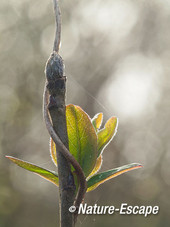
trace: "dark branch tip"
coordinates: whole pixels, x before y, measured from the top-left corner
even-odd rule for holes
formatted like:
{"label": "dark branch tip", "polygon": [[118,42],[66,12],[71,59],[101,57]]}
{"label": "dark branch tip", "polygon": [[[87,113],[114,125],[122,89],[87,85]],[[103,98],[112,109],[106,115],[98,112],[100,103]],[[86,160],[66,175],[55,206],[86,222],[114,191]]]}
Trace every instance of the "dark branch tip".
{"label": "dark branch tip", "polygon": [[64,65],[62,57],[56,52],[53,52],[48,60],[45,68],[45,72],[47,79],[47,81],[53,81],[57,79],[62,78],[64,75]]}

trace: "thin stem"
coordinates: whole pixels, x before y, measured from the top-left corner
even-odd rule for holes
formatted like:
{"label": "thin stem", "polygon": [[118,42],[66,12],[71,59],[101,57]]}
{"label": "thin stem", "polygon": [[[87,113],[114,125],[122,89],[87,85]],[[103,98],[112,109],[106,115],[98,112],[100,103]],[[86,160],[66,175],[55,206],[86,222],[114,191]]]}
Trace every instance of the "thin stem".
{"label": "thin stem", "polygon": [[55,17],[56,23],[56,32],[54,42],[53,51],[57,52],[58,54],[59,50],[61,37],[61,14],[59,6],[58,0],[53,0],[54,8]]}
{"label": "thin stem", "polygon": [[[45,84],[44,93],[44,98],[43,109],[44,117],[47,129],[56,146],[58,165],[59,182],[60,200],[60,215],[61,220],[60,223],[61,227],[66,227],[71,226],[75,224],[78,213],[78,208],[83,199],[87,189],[86,180],[84,173],[81,167],[72,154],[68,151],[68,139],[66,122],[65,107],[66,78],[64,75],[64,66],[62,58],[58,54],[60,45],[61,33],[61,17],[58,0],[53,0],[56,23],[56,30],[54,44],[53,48],[53,52],[47,62],[45,71],[47,80]],[[73,176],[71,171],[70,164],[74,167],[77,177],[79,183],[79,187],[76,199],[74,203],[75,195],[75,186]],[[74,219],[70,215],[69,210],[69,206],[73,206],[73,202],[76,208],[74,215]],[[70,184],[70,179],[72,179]]]}
{"label": "thin stem", "polygon": [[[80,185],[77,197],[75,203],[76,208],[78,208],[83,199],[86,192],[87,187],[86,183],[86,179],[83,171],[81,167],[74,157],[64,145],[58,136],[55,132],[51,123],[48,110],[48,106],[49,94],[46,88],[47,83],[46,82],[44,89],[44,100],[43,109],[44,117],[47,129],[49,133],[56,145],[56,149],[59,148],[60,148],[60,150],[64,156],[72,165],[75,169]],[[77,212],[76,211],[75,216],[77,216]]]}

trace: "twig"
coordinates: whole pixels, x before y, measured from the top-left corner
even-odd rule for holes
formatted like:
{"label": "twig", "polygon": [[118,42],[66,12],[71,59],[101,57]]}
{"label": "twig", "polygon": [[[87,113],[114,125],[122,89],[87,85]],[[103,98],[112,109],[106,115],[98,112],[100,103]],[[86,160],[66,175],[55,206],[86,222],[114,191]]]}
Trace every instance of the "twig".
{"label": "twig", "polygon": [[54,42],[53,51],[57,52],[58,54],[59,50],[61,37],[61,14],[59,6],[58,0],[53,0],[54,8],[55,15],[56,25],[56,32]]}
{"label": "twig", "polygon": [[[44,117],[47,129],[49,133],[56,145],[58,165],[59,182],[60,198],[61,203],[60,208],[61,227],[67,227],[75,224],[78,213],[78,208],[84,197],[87,188],[86,183],[86,179],[83,171],[81,167],[72,154],[68,151],[68,139],[66,123],[65,106],[65,89],[66,78],[64,75],[64,66],[62,58],[58,55],[60,43],[61,33],[61,16],[59,7],[58,0],[53,0],[56,23],[56,30],[54,44],[53,48],[53,52],[47,62],[45,71],[47,80],[45,84],[44,93],[44,99],[43,109]],[[79,183],[79,187],[77,195],[75,202],[74,202],[75,196],[74,182],[70,166],[70,164],[74,167],[77,177]],[[69,208],[70,204],[72,205],[75,204],[76,210],[74,214],[74,220],[69,212]],[[71,183],[69,183],[69,178],[71,179]]]}
{"label": "twig", "polygon": [[[50,135],[54,141],[56,145],[56,149],[59,148],[64,156],[72,165],[75,169],[80,185],[77,197],[75,203],[76,208],[78,208],[83,199],[86,192],[87,187],[86,183],[86,179],[83,171],[81,167],[74,157],[64,145],[60,139],[55,132],[51,123],[48,111],[48,106],[49,94],[46,88],[47,84],[47,81],[44,88],[44,99],[43,109],[44,117],[47,129]],[[77,216],[77,212],[76,211],[75,216]]]}

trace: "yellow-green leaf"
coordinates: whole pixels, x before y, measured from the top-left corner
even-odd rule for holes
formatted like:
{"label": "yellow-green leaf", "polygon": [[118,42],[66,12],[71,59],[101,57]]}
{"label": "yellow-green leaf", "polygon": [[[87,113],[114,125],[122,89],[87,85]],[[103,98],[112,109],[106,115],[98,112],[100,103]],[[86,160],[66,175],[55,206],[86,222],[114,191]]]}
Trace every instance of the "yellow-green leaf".
{"label": "yellow-green leaf", "polygon": [[50,140],[50,152],[52,160],[57,167],[57,157],[56,150],[56,146],[53,140],[52,139],[51,137]]}
{"label": "yellow-green leaf", "polygon": [[70,104],[66,108],[66,112],[67,128],[69,143],[69,150],[70,152],[80,164],[84,172],[86,177],[90,174],[94,167],[96,162],[97,156],[97,136],[94,128],[89,117],[86,112],[85,112],[78,106]]}
{"label": "yellow-green leaf", "polygon": [[91,120],[94,127],[96,131],[96,132],[100,129],[103,119],[103,114],[101,113],[99,113],[95,115],[92,120]]}
{"label": "yellow-green leaf", "polygon": [[46,169],[40,167],[31,163],[27,162],[24,161],[10,156],[5,156],[14,163],[21,167],[34,173],[40,176],[49,181],[58,186],[59,184],[58,174],[52,171],[50,171]]}
{"label": "yellow-green leaf", "polygon": [[111,117],[106,123],[104,128],[100,130],[97,134],[98,138],[97,143],[98,141],[98,157],[99,157],[103,150],[107,145],[113,138],[116,133],[117,130],[118,120],[116,117]]}
{"label": "yellow-green leaf", "polygon": [[135,169],[143,167],[142,166],[142,165],[137,163],[133,163],[131,164],[122,166],[122,167],[117,168],[109,170],[105,172],[99,173],[95,175],[92,176],[87,182],[87,188],[88,186],[87,192],[90,191],[94,190],[95,189],[101,184],[108,180],[113,178],[124,173]]}
{"label": "yellow-green leaf", "polygon": [[103,159],[102,160],[102,155],[100,155],[97,159],[96,164],[94,168],[88,177],[88,178],[97,173],[100,169],[101,168]]}

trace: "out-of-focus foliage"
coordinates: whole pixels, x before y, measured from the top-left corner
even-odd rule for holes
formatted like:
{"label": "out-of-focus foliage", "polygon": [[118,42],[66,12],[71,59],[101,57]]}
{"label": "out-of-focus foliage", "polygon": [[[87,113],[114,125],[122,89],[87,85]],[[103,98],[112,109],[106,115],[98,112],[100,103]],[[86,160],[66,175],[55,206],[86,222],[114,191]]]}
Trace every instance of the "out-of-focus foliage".
{"label": "out-of-focus foliage", "polygon": [[[169,66],[170,52],[170,0],[153,0],[149,1],[117,0],[102,1],[98,0],[75,0],[71,1],[61,1],[62,19],[62,37],[61,54],[65,61],[68,90],[67,95],[67,103],[73,103],[79,105],[92,117],[97,112],[103,112],[106,119],[113,115],[119,116],[119,131],[113,142],[107,147],[101,171],[133,161],[141,163],[146,167],[139,171],[132,172],[105,184],[86,196],[87,204],[110,205],[118,206],[122,203],[126,202],[131,205],[159,205],[161,210],[158,215],[147,218],[140,216],[122,216],[118,215],[104,216],[83,216],[79,218],[77,226],[125,226],[152,227],[169,226],[170,190],[170,164],[169,120],[170,110],[169,106],[170,94]],[[0,227],[14,227],[57,226],[57,218],[54,214],[57,209],[57,202],[52,198],[59,196],[55,186],[11,164],[4,158],[6,154],[19,157],[52,170],[54,165],[50,162],[48,143],[49,137],[42,120],[42,97],[44,82],[44,65],[52,49],[54,34],[54,21],[52,1],[42,0],[12,0],[8,1],[2,0],[0,5],[0,118]]]}

